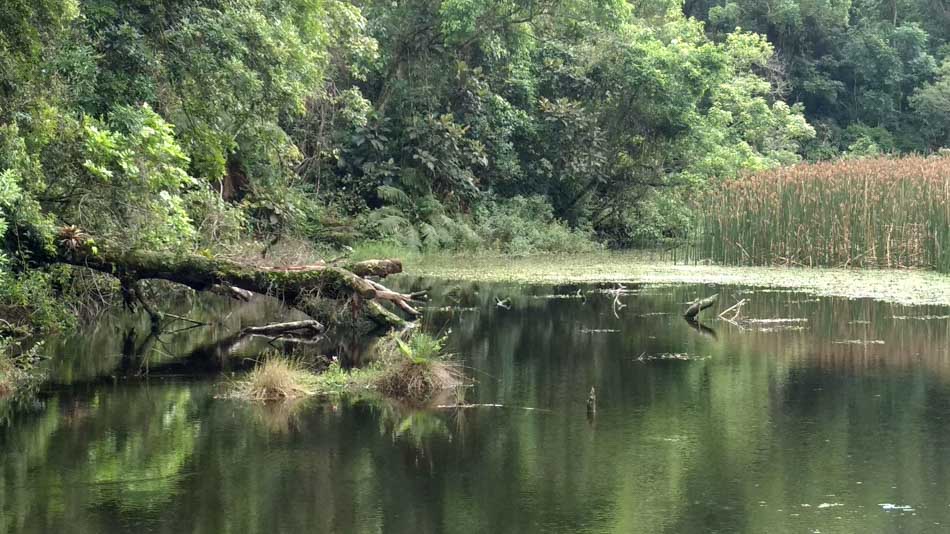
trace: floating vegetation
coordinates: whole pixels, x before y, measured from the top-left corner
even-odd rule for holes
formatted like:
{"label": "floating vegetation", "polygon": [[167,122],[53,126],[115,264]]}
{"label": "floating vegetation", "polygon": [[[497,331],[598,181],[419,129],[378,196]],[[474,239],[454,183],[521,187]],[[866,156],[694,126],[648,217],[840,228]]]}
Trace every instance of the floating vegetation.
{"label": "floating vegetation", "polygon": [[343,369],[335,358],[323,372],[316,373],[300,360],[269,354],[244,377],[233,385],[227,396],[232,398],[260,401],[286,401],[314,395],[332,397],[376,391],[392,399],[415,401],[429,400],[435,393],[462,385],[464,376],[460,366],[443,356],[444,340],[416,330],[409,330],[384,337],[376,346],[377,359],[371,364],[361,368]]}
{"label": "floating vegetation", "polygon": [[669,353],[649,354],[643,353],[635,359],[639,362],[675,360],[678,361],[700,361],[710,359],[710,356],[694,356],[687,353]]}
{"label": "floating vegetation", "polygon": [[878,505],[884,510],[887,511],[912,512],[916,510],[912,506],[908,505],[899,505],[888,503],[882,503]]}
{"label": "floating vegetation", "polygon": [[803,331],[807,329],[803,326],[797,325],[778,325],[780,326],[764,327],[755,328],[755,331],[765,333],[770,333],[786,331]]}
{"label": "floating vegetation", "polygon": [[945,320],[950,319],[950,315],[922,315],[920,316],[892,316],[892,319],[899,320]]}
{"label": "floating vegetation", "polygon": [[494,403],[480,403],[478,404],[439,404],[434,407],[438,409],[464,409],[487,408],[501,408],[524,411],[529,411],[546,413],[550,413],[550,409],[520,406],[511,406]]}
{"label": "floating vegetation", "polygon": [[[950,277],[924,270],[904,270],[808,269],[777,267],[746,267],[675,264],[669,261],[659,261],[639,251],[588,253],[553,257],[543,255],[526,257],[433,255],[413,259],[405,269],[421,276],[475,282],[507,282],[549,284],[610,283],[622,282],[630,285],[625,294],[642,293],[673,284],[708,284],[720,286],[736,286],[741,290],[748,290],[750,286],[789,292],[799,292],[822,297],[866,298],[909,305],[950,305]],[[593,293],[614,293],[614,289],[603,287],[589,291]]]}
{"label": "floating vegetation", "polygon": [[660,441],[670,443],[681,443],[689,441],[689,437],[685,435],[673,435],[669,436],[648,436],[644,439],[651,441]]}
{"label": "floating vegetation", "polygon": [[637,314],[636,317],[645,317],[664,316],[671,315],[671,313],[667,312],[651,312],[647,313]]}
{"label": "floating vegetation", "polygon": [[434,312],[455,312],[459,313],[464,312],[475,312],[479,311],[479,308],[475,307],[447,306],[443,306],[439,307],[423,307],[424,310]]}
{"label": "floating vegetation", "polygon": [[612,333],[618,333],[621,331],[617,329],[591,329],[583,328],[579,331],[584,334]]}
{"label": "floating vegetation", "polygon": [[787,289],[765,288],[760,289],[750,289],[739,291],[736,293],[742,295],[756,294],[777,293],[794,293],[799,292],[795,289]]}
{"label": "floating vegetation", "polygon": [[843,503],[830,503],[824,502],[826,503],[822,503],[817,506],[818,509],[823,509],[835,507],[839,507],[844,506]]}
{"label": "floating vegetation", "polygon": [[731,265],[767,265],[848,267],[929,268],[950,273],[950,158],[901,157],[814,163],[778,168],[723,182],[704,198],[700,210],[703,232],[696,249],[700,257]]}
{"label": "floating vegetation", "polygon": [[738,321],[728,321],[742,328],[745,328],[760,332],[798,331],[805,330],[804,324],[808,322],[808,318],[764,318],[760,319],[751,318],[747,319],[742,319]]}
{"label": "floating vegetation", "polygon": [[589,294],[606,294],[612,296],[618,295],[623,296],[643,293],[640,289],[633,289],[627,288],[622,285],[619,285],[613,288],[598,288],[588,291]]}
{"label": "floating vegetation", "polygon": [[862,345],[884,345],[886,341],[882,340],[868,340],[853,339],[849,340],[839,340],[833,341],[833,344],[839,344]]}
{"label": "floating vegetation", "polygon": [[849,321],[848,324],[851,325],[867,325],[871,324],[871,322],[867,320],[856,320],[852,321]]}

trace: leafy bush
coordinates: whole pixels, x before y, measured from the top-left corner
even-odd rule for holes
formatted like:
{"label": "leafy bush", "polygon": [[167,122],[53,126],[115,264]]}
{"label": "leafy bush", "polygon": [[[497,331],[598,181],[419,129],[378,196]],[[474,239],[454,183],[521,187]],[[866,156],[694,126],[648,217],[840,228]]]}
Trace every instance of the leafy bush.
{"label": "leafy bush", "polygon": [[571,229],[555,218],[552,207],[543,197],[537,196],[525,197],[517,196],[510,199],[486,202],[476,210],[475,221],[475,231],[489,248],[509,254],[519,254],[590,251],[599,247],[593,239],[592,232],[581,229]]}
{"label": "leafy bush", "polygon": [[[0,401],[26,386],[37,381],[41,376],[33,369],[40,358],[40,351],[43,345],[42,343],[35,344],[24,350],[20,342],[14,339],[0,335]],[[0,406],[1,411],[4,406]]]}
{"label": "leafy bush", "polygon": [[687,200],[687,188],[668,191],[653,191],[631,209],[625,212],[611,232],[601,231],[611,247],[638,247],[645,248],[681,245],[688,237],[694,225],[694,215]]}
{"label": "leafy bush", "polygon": [[583,229],[570,229],[567,225],[555,218],[552,206],[541,196],[524,197],[520,196],[503,200],[483,200],[471,215],[451,214],[432,196],[413,202],[397,188],[382,187],[380,193],[395,204],[368,213],[367,218],[377,230],[379,240],[394,244],[396,250],[407,250],[415,252],[470,252],[487,250],[516,255],[563,252],[568,253],[589,251],[598,248],[590,231]]}
{"label": "leafy bush", "polygon": [[394,340],[400,352],[410,361],[415,364],[426,365],[441,357],[445,342],[445,338],[436,337],[423,332],[416,332],[406,341],[394,336]]}

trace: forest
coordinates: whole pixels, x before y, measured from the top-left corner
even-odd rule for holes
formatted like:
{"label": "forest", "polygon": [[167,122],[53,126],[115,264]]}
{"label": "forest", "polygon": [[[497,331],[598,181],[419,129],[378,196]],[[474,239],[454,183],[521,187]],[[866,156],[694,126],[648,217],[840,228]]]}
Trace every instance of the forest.
{"label": "forest", "polygon": [[9,0],[0,9],[0,222],[3,226],[3,297],[7,307],[33,306],[68,289],[70,274],[41,264],[23,244],[23,232],[55,234],[66,227],[125,250],[146,249],[234,257],[257,255],[296,241],[323,253],[346,246],[379,251],[495,251],[514,254],[654,246],[681,241],[697,228],[692,201],[707,187],[741,174],[800,162],[940,151],[950,136],[950,10],[939,1],[732,1],[721,3],[606,0],[410,0],[399,2],[316,0],[41,0]]}
{"label": "forest", "polygon": [[940,467],[947,449],[950,363],[950,9],[948,0],[0,0],[0,532],[301,532],[936,532],[950,521],[950,473]]}

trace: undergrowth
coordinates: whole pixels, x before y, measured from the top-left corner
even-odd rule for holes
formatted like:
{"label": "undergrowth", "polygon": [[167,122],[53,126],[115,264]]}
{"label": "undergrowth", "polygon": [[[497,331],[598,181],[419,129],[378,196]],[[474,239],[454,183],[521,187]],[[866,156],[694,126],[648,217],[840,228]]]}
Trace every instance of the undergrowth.
{"label": "undergrowth", "polygon": [[0,401],[10,397],[28,388],[41,380],[42,376],[34,369],[40,358],[39,354],[43,343],[38,343],[24,350],[20,341],[13,338],[0,336]]}

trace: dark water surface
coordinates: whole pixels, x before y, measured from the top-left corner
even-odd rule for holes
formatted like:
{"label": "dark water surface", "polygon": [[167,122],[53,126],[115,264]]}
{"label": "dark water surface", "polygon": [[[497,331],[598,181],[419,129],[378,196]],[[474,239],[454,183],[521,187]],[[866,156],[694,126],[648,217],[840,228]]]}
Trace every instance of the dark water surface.
{"label": "dark water surface", "polygon": [[[289,405],[260,405],[216,398],[227,380],[261,350],[262,342],[233,345],[221,340],[243,324],[261,324],[283,313],[270,301],[239,305],[220,299],[198,300],[193,317],[214,317],[217,324],[150,339],[146,324],[105,319],[72,340],[49,340],[51,386],[34,402],[5,413],[0,426],[0,532],[135,532],[621,532],[625,533],[744,532],[760,533],[949,532],[950,524],[950,309],[912,308],[872,302],[814,298],[792,292],[692,286],[628,286],[616,311],[610,286],[518,286],[436,283],[403,278],[403,286],[435,286],[425,328],[450,334],[450,346],[477,381],[465,401],[505,407],[414,410],[393,403],[304,401]],[[742,328],[712,319],[696,330],[678,316],[687,301],[719,291],[724,305],[748,297],[743,317],[797,321],[748,323]],[[360,349],[344,342],[325,349],[351,359]],[[589,419],[585,402],[593,385],[597,393],[597,414]],[[183,314],[192,303],[176,302]]]}

